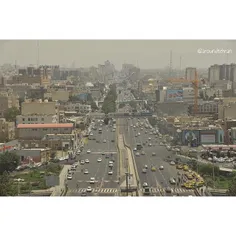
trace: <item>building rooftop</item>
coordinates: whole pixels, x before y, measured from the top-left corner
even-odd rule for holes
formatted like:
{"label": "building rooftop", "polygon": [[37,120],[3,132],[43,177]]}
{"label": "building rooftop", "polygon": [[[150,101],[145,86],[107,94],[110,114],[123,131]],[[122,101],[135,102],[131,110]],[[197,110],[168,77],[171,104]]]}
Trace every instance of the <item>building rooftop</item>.
{"label": "building rooftop", "polygon": [[18,124],[17,127],[18,129],[29,128],[73,128],[73,124],[71,123],[52,123],[48,124]]}

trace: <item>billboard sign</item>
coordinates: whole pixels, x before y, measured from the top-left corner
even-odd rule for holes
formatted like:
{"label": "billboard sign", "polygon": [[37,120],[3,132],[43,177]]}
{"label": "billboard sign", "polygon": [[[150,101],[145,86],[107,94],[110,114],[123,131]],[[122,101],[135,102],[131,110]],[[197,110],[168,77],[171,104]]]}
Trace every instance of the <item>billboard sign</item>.
{"label": "billboard sign", "polygon": [[169,101],[181,101],[183,98],[183,90],[181,89],[170,89],[172,90],[167,90],[166,93],[166,100]]}
{"label": "billboard sign", "polygon": [[79,94],[79,99],[84,101],[87,100],[88,94],[86,93],[82,94]]}
{"label": "billboard sign", "polygon": [[204,144],[215,144],[216,142],[216,135],[214,134],[202,134],[201,137],[201,143]]}
{"label": "billboard sign", "polygon": [[218,130],[218,143],[220,144],[224,143],[224,131],[222,130]]}
{"label": "billboard sign", "polygon": [[183,145],[187,145],[195,143],[197,145],[199,142],[199,131],[197,130],[183,130],[182,133],[182,141]]}

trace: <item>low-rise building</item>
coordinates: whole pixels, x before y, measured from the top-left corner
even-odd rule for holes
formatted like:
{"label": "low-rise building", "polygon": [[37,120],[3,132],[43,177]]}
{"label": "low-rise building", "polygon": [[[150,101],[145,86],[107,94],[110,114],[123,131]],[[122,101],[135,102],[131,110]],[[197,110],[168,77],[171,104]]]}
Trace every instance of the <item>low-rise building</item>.
{"label": "low-rise building", "polygon": [[74,128],[74,125],[71,123],[60,123],[56,124],[18,124],[17,127],[17,135],[18,139],[27,140],[40,140],[44,138],[47,134],[57,134],[55,135],[62,134],[71,134]]}
{"label": "low-rise building", "polygon": [[10,92],[9,93],[7,92],[1,92],[0,95],[0,117],[3,117],[5,112],[6,112],[6,110],[10,108],[15,107],[18,109],[19,109],[19,98],[20,97],[16,96]]}
{"label": "low-rise building", "polygon": [[20,157],[21,164],[28,164],[42,162],[42,163],[45,162],[49,161],[51,157],[51,149],[49,148],[24,148],[26,149],[21,149],[13,151]]}

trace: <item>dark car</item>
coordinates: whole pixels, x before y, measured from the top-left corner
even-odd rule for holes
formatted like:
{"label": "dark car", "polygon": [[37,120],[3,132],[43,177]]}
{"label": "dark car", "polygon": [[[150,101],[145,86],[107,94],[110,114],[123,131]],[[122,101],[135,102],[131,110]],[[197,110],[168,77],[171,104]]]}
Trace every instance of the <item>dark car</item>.
{"label": "dark car", "polygon": [[172,193],[172,192],[171,188],[167,187],[166,189],[165,187],[165,192],[168,193]]}
{"label": "dark car", "polygon": [[81,196],[87,196],[87,194],[84,190],[81,194]]}
{"label": "dark car", "polygon": [[114,140],[111,140],[111,142],[114,142]]}

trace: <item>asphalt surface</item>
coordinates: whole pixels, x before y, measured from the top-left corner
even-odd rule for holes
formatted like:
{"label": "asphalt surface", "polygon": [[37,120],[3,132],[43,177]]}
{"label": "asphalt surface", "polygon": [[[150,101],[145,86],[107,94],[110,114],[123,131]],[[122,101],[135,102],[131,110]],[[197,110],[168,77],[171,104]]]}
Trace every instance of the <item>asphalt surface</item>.
{"label": "asphalt surface", "polygon": [[[72,180],[68,180],[68,189],[69,187],[68,196],[80,196],[82,191],[85,190],[88,186],[92,186],[93,192],[87,195],[94,196],[112,196],[117,195],[119,186],[119,182],[118,169],[119,162],[117,157],[116,136],[116,132],[112,132],[112,127],[106,126],[107,125],[99,126],[96,124],[97,128],[102,127],[103,130],[101,135],[98,133],[98,129],[96,130],[92,130],[93,136],[90,137],[97,140],[88,140],[85,142],[84,149],[78,157],[77,155],[77,160],[84,160],[88,159],[90,163],[82,165],[79,164],[75,172],[74,172]],[[108,171],[111,169],[108,164],[110,160],[115,160],[113,168],[113,175],[108,175]],[[89,182],[91,177],[95,177],[95,184],[90,184]],[[84,174],[84,169],[88,169],[89,174]],[[102,158],[102,162],[97,162],[97,158]],[[91,153],[87,154],[87,150],[91,150]],[[102,142],[106,139],[106,143]],[[106,155],[102,155],[103,151]],[[111,142],[112,139],[115,142]],[[110,158],[106,158],[107,155]],[[99,143],[96,142],[98,139]]]}
{"label": "asphalt surface", "polygon": [[[171,166],[166,160],[168,155],[172,155],[172,153],[168,151],[165,146],[160,146],[161,140],[156,135],[150,134],[151,130],[144,127],[142,131],[140,127],[134,129],[131,125],[135,125],[138,121],[137,117],[129,120],[128,118],[119,120],[121,133],[122,131],[125,136],[126,142],[133,150],[140,142],[143,146],[143,150],[139,151],[140,156],[136,156],[134,151],[135,160],[138,172],[141,185],[145,182],[151,187],[152,194],[156,196],[171,196],[175,195],[184,196],[194,195],[192,190],[187,190],[183,188],[179,185],[171,185],[169,181],[171,177],[172,178],[176,178],[178,180],[179,177],[176,170],[175,166]],[[168,187],[172,189],[172,194],[166,194],[164,189]],[[148,169],[146,174],[142,173],[143,167],[147,164]],[[156,172],[151,172],[151,166],[156,166]],[[159,170],[160,165],[164,167],[164,170]],[[145,122],[145,119],[140,119],[139,122]],[[145,151],[145,155],[141,155],[141,151]],[[150,148],[147,144],[152,143],[152,145]],[[157,155],[152,156],[153,151]],[[136,137],[134,136],[139,133],[141,134]],[[150,136],[151,140],[149,142],[148,140]],[[147,142],[145,146],[142,143]],[[147,131],[147,133],[144,132]]]}

